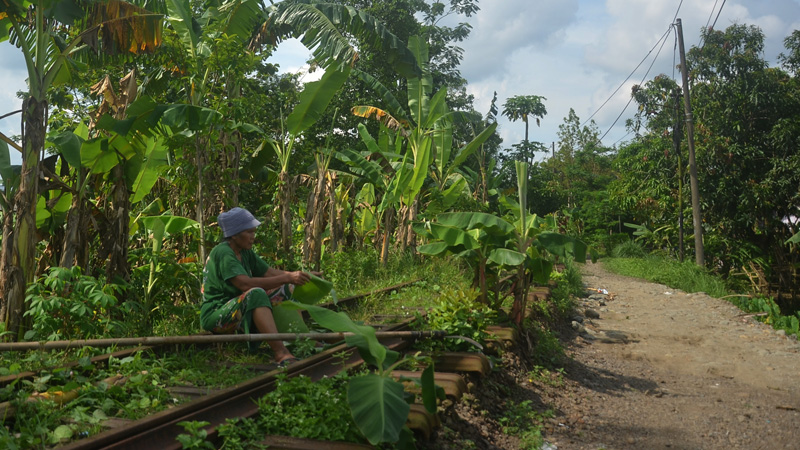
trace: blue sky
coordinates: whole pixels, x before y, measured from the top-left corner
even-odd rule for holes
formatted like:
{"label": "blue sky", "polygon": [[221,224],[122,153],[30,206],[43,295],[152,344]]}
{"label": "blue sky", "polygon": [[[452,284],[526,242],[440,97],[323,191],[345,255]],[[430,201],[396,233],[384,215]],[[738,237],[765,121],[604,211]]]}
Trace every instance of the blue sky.
{"label": "blue sky", "polygon": [[[627,82],[622,84],[669,28],[680,6],[678,17],[682,19],[686,48],[699,44],[700,29],[716,18],[721,4],[725,3],[716,23],[716,29],[723,29],[734,23],[760,26],[766,37],[765,56],[770,65],[777,65],[777,56],[783,49],[783,39],[800,26],[800,0],[536,0],[479,0],[480,11],[474,17],[457,19],[469,22],[473,28],[470,38],[460,45],[465,51],[461,71],[469,83],[468,91],[475,96],[477,110],[485,113],[496,90],[500,105],[513,95],[538,95],[546,97],[547,115],[538,127],[531,125],[530,139],[548,144],[557,140],[557,129],[572,107],[583,121],[593,115],[602,135],[608,132],[602,143],[612,146],[625,138],[624,120],[632,116],[635,106],[629,106],[616,125],[612,126],[628,101],[631,87],[662,73],[681,77],[673,69],[675,36],[672,32],[646,79],[645,74],[656,53],[656,49]],[[20,103],[14,93],[25,88],[26,75],[20,52],[7,43],[2,43],[0,50],[0,116],[17,109]],[[296,42],[283,43],[272,61],[280,64],[284,71],[299,71],[310,53]],[[524,138],[524,125],[520,122],[512,123],[501,117],[499,129],[506,148]],[[19,115],[0,121],[0,131],[8,135],[19,134]]]}

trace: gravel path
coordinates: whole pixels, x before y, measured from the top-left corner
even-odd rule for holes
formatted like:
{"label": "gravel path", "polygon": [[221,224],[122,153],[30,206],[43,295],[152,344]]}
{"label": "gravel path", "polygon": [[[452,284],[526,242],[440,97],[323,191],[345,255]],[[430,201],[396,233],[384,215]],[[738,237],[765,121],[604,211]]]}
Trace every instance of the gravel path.
{"label": "gravel path", "polygon": [[585,284],[591,288],[608,290],[608,295],[597,295],[583,301],[584,316],[574,323],[580,334],[569,344],[570,363],[566,367],[566,386],[545,392],[546,401],[556,407],[557,415],[547,426],[545,437],[552,447],[561,449],[800,449],[800,346],[796,339],[780,335],[769,326],[742,315],[741,311],[726,301],[712,298],[702,293],[689,294],[660,285],[613,274],[603,269],[601,264],[587,264],[583,269]]}

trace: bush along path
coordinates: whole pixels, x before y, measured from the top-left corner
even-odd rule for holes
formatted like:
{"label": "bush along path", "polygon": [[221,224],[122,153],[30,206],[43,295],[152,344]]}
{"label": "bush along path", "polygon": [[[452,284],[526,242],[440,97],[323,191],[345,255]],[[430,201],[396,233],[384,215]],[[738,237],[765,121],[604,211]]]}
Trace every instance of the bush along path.
{"label": "bush along path", "polygon": [[583,281],[588,288],[586,297],[578,301],[571,328],[562,332],[568,357],[560,383],[531,380],[543,403],[552,409],[555,416],[546,421],[543,432],[547,449],[797,449],[800,441],[800,345],[795,337],[788,337],[745,314],[730,303],[701,293],[689,294],[660,285],[614,274],[604,270],[601,263],[583,265]]}

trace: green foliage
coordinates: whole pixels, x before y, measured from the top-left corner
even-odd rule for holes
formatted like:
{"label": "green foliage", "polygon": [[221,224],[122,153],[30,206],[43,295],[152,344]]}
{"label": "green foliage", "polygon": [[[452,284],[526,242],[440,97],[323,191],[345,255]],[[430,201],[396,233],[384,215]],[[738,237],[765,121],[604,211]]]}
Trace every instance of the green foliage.
{"label": "green foliage", "polygon": [[565,354],[564,348],[555,333],[546,327],[539,323],[533,322],[526,328],[532,337],[533,343],[533,352],[531,357],[535,365],[544,367],[551,370],[555,370],[563,365]]}
{"label": "green foliage", "polygon": [[[450,289],[442,291],[433,308],[428,311],[425,316],[420,316],[415,326],[419,329],[446,331],[449,336],[462,336],[473,340],[483,345],[488,336],[486,330],[487,326],[495,323],[497,316],[495,311],[477,301],[479,293],[474,289]],[[477,351],[478,349],[468,342],[460,339],[424,340],[416,342],[416,348],[432,351]]]}
{"label": "green foliage", "polygon": [[631,240],[627,241],[619,244],[612,249],[610,256],[617,258],[644,258],[647,254],[642,246],[639,242]]}
{"label": "green foliage", "polygon": [[107,283],[82,273],[81,268],[76,266],[70,269],[58,267],[51,268],[48,274],[39,278],[35,283],[29,286],[26,297],[29,307],[24,315],[32,318],[32,326],[25,336],[25,340],[37,340],[82,339],[106,337],[117,337],[125,334],[127,325],[121,318],[130,313],[134,305],[130,302],[119,303],[116,297],[123,292],[124,286]]}
{"label": "green foliage", "polygon": [[504,412],[502,417],[498,421],[502,427],[504,433],[514,435],[520,437],[520,450],[533,450],[540,449],[544,442],[541,433],[541,426],[545,419],[554,417],[553,410],[548,410],[542,413],[535,410],[530,400],[524,400],[520,402],[509,400],[504,403]]}
{"label": "green foliage", "polygon": [[184,450],[208,449],[213,450],[214,448],[213,444],[207,441],[207,432],[205,429],[210,423],[206,421],[185,421],[178,423],[187,433],[183,434],[179,434],[176,438]]}
{"label": "green foliage", "polygon": [[725,282],[692,262],[681,263],[672,259],[652,255],[645,258],[613,258],[604,260],[604,266],[613,271],[624,275],[641,278],[682,290],[688,293],[697,292],[704,292],[713,297],[719,298],[728,294],[729,292]]}
{"label": "green foliage", "polygon": [[766,313],[766,316],[757,316],[758,320],[771,325],[776,329],[781,330],[785,330],[787,334],[794,335],[800,338],[800,313],[796,313],[788,316],[782,314],[780,308],[773,299],[767,297],[760,296],[752,298],[747,298],[734,302],[738,306],[746,312],[751,313]]}
{"label": "green foliage", "polygon": [[286,435],[302,438],[361,443],[363,439],[351,415],[346,396],[346,388],[350,377],[344,374],[333,377],[325,377],[315,382],[305,376],[288,378],[280,376],[275,390],[258,399],[259,413],[257,421],[261,435]]}

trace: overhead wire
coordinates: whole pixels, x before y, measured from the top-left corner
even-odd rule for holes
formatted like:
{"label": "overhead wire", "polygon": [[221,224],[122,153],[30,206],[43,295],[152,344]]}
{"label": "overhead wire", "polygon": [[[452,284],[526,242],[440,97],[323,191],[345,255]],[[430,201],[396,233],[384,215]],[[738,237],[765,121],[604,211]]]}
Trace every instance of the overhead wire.
{"label": "overhead wire", "polygon": [[[589,116],[583,123],[582,126],[584,126],[590,122],[611,100],[625,85],[658,46],[661,42],[661,49],[659,49],[659,54],[663,47],[666,37],[672,29],[682,7],[683,0],[680,1],[673,19],[667,30],[627,77],[597,109],[594,113]],[[624,109],[617,118],[612,126],[603,136],[607,135],[611,128],[613,127],[630,104],[631,100],[629,100]],[[658,55],[656,55],[647,73],[652,67],[654,62]],[[675,65],[673,63],[673,79],[674,77],[674,69]]]}
{"label": "overhead wire", "polygon": [[[642,78],[640,84],[644,83],[644,82],[659,56],[663,48],[667,41],[666,37],[667,37],[672,30],[675,25],[671,24],[667,31],[661,38],[659,41],[661,45],[653,60]],[[608,129],[599,140],[602,141],[605,137],[613,128],[624,113],[627,108],[633,100],[633,96],[631,96],[623,109]]]}

